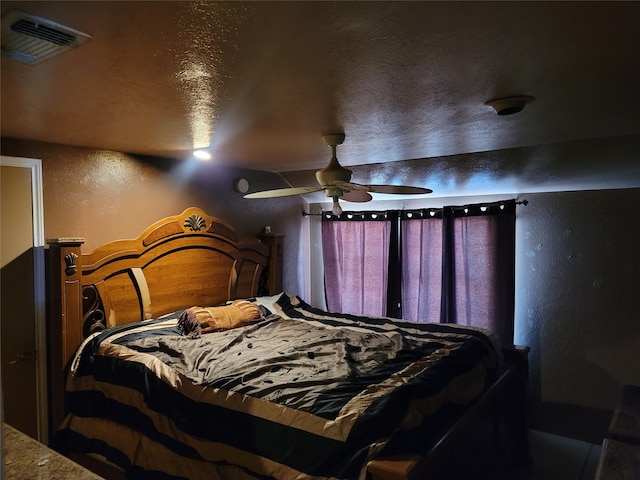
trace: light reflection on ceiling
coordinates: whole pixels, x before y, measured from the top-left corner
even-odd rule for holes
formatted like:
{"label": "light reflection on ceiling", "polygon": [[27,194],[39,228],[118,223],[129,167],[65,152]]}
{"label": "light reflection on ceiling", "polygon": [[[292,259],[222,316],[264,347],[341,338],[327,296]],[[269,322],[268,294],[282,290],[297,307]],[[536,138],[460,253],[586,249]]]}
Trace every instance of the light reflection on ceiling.
{"label": "light reflection on ceiling", "polygon": [[[537,191],[553,189],[640,187],[638,152],[640,97],[636,90],[640,81],[639,2],[224,2],[202,1],[89,2],[83,1],[47,2],[7,0],[0,4],[2,15],[16,8],[92,35],[91,42],[32,67],[2,57],[1,136],[139,155],[184,160],[192,158],[194,148],[210,148],[217,165],[279,173],[293,186],[315,185],[314,172],[326,165],[329,155],[321,135],[344,132],[347,138],[339,153],[340,163],[354,170],[354,180],[363,183],[400,183],[432,188],[435,195],[465,195],[472,191]],[[485,101],[511,95],[533,95],[537,99],[516,115],[498,116]]]}

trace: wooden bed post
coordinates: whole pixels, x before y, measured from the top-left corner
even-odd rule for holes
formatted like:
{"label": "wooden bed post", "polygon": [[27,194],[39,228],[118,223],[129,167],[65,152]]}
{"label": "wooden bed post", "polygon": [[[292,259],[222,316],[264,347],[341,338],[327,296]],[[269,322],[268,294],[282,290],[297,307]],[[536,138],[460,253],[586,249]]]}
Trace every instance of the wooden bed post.
{"label": "wooden bed post", "polygon": [[528,396],[529,368],[529,359],[530,347],[515,345],[511,348],[503,348],[504,360],[513,366],[514,374],[511,382],[512,386],[509,390],[507,398],[507,410],[506,414],[509,419],[509,423],[512,453],[512,463],[520,467],[528,468],[531,464],[531,447],[529,441]]}
{"label": "wooden bed post", "polygon": [[268,281],[268,285],[269,295],[276,295],[283,291],[282,285],[283,269],[283,243],[284,235],[280,234],[265,234],[260,237],[263,242],[269,246],[270,250]]}
{"label": "wooden bed post", "polygon": [[59,238],[46,240],[49,246],[47,258],[48,292],[48,325],[47,332],[49,340],[48,362],[50,431],[54,432],[63,420],[64,416],[64,368],[78,346],[83,341],[82,319],[81,246],[84,242],[84,238]]}

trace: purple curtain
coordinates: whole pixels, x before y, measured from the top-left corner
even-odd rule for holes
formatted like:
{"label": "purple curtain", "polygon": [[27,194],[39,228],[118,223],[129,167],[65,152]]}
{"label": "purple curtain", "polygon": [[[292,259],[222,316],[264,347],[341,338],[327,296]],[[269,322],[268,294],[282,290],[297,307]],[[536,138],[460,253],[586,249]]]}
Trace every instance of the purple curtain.
{"label": "purple curtain", "polygon": [[490,206],[455,208],[445,208],[443,218],[443,250],[442,269],[443,285],[440,318],[442,322],[481,327],[488,329],[497,334],[504,346],[512,345],[515,284],[515,201]]}
{"label": "purple curtain", "polygon": [[329,310],[355,314],[388,315],[413,321],[455,323],[486,328],[496,333],[504,346],[513,344],[513,324],[515,281],[515,200],[492,204],[384,213],[386,220],[401,218],[398,224],[387,221],[364,221],[366,213],[345,212],[337,219],[329,215],[323,223],[323,245],[327,302]]}
{"label": "purple curtain", "polygon": [[426,218],[407,218],[405,213],[401,224],[402,232],[403,273],[402,278],[402,310],[404,319],[422,322],[440,322],[440,307],[442,284],[442,218],[431,217],[428,213]]}
{"label": "purple curtain", "polygon": [[[386,295],[389,248],[389,222],[385,220],[368,220],[358,217],[357,221],[322,221],[323,258],[325,273],[325,288],[328,311],[381,316],[386,315],[387,299]],[[382,213],[379,218],[385,218]]]}

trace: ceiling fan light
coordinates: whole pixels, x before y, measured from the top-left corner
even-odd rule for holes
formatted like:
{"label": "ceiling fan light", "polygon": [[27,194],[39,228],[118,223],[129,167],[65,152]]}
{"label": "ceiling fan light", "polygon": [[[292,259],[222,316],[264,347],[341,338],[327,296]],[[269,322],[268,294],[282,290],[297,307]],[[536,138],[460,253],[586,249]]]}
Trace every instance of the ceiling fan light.
{"label": "ceiling fan light", "polygon": [[342,213],[342,209],[340,205],[339,204],[338,197],[333,197],[333,201],[332,214],[336,216],[340,216]]}

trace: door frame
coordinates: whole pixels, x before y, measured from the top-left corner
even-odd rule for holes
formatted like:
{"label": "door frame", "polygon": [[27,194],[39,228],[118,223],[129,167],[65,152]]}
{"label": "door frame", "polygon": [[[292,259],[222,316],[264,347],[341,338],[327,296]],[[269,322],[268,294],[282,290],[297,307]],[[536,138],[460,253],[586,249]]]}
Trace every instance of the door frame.
{"label": "door frame", "polygon": [[47,383],[47,361],[46,322],[46,295],[44,245],[44,219],[43,196],[42,161],[38,159],[6,156],[1,155],[0,160],[0,166],[27,168],[30,170],[31,178],[33,236],[34,258],[34,286],[36,366],[37,416],[38,440],[43,443],[48,443],[48,406]]}

